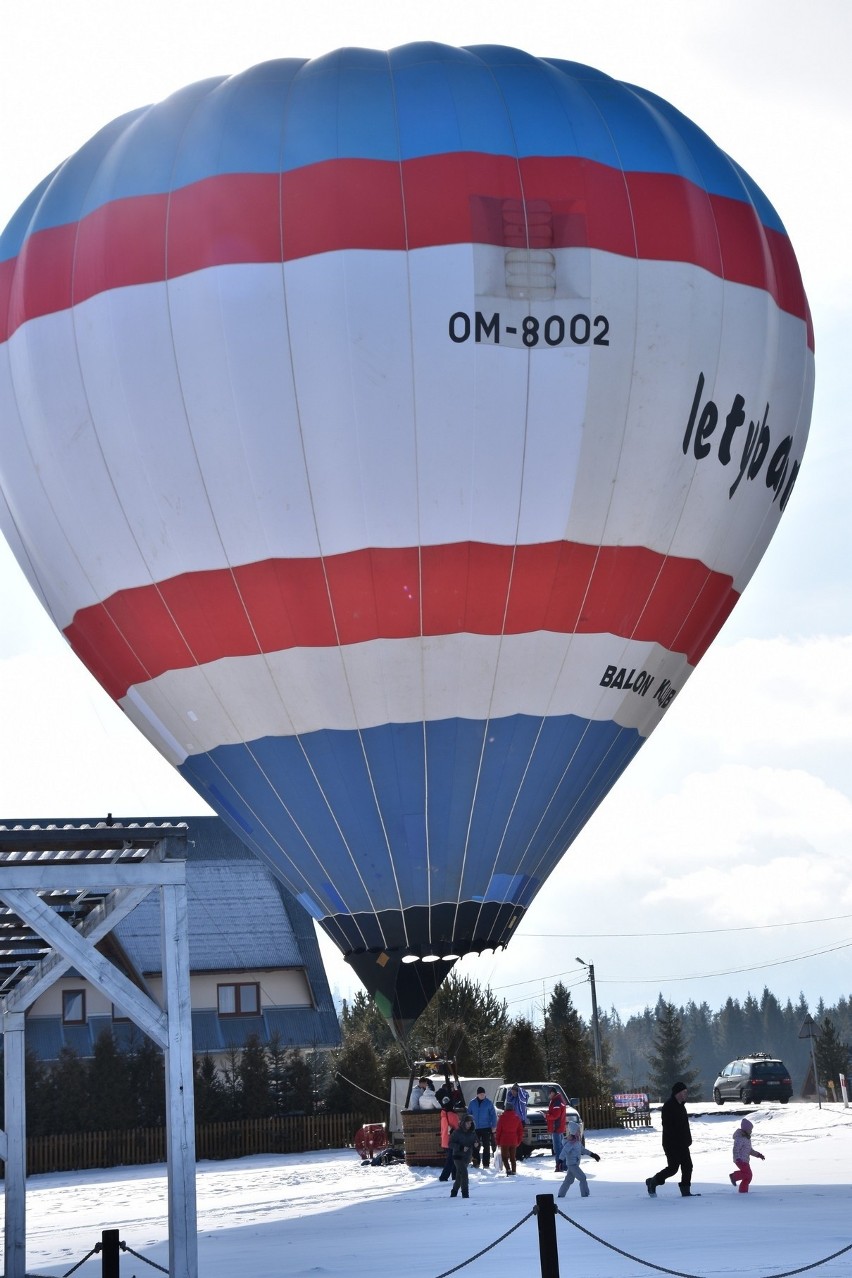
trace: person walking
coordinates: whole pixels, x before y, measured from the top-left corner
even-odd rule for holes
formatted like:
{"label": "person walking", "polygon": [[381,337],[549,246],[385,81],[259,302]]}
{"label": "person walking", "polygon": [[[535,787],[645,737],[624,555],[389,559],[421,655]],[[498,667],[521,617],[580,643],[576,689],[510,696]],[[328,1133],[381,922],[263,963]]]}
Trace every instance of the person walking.
{"label": "person walking", "polygon": [[656,1198],[656,1189],[679,1170],[681,1171],[680,1190],[682,1197],[699,1196],[691,1193],[691,1183],[693,1166],[689,1150],[692,1140],[688,1116],[685,1105],[688,1089],[684,1082],[678,1081],[673,1084],[670,1098],[663,1104],[661,1112],[662,1126],[662,1142],[667,1161],[666,1167],[645,1181],[648,1195]]}
{"label": "person walking", "polygon": [[752,1123],[748,1118],[744,1118],[739,1128],[735,1131],[733,1141],[733,1158],[738,1170],[729,1175],[730,1182],[736,1187],[738,1182],[738,1193],[747,1193],[753,1176],[749,1161],[752,1155],[764,1161],[766,1157],[753,1147],[751,1141]]}
{"label": "person walking", "polygon": [[450,1192],[450,1197],[457,1197],[460,1191],[462,1198],[467,1199],[469,1195],[468,1165],[478,1144],[478,1139],[474,1124],[474,1120],[468,1112],[462,1117],[458,1127],[452,1131],[450,1138],[450,1147],[453,1158],[455,1170],[454,1184]]}
{"label": "person walking", "polygon": [[586,1176],[580,1165],[581,1158],[587,1156],[599,1162],[601,1157],[583,1145],[579,1123],[573,1120],[567,1124],[566,1136],[562,1146],[561,1156],[565,1164],[566,1174],[558,1192],[558,1197],[563,1198],[576,1178],[579,1182],[581,1197],[587,1197],[590,1193]]}
{"label": "person walking", "polygon": [[507,1176],[516,1175],[516,1161],[517,1149],[523,1138],[523,1123],[507,1095],[506,1106],[499,1116],[496,1127],[496,1140],[499,1148],[504,1169]]}
{"label": "person walking", "polygon": [[493,1101],[488,1098],[484,1087],[480,1086],[477,1090],[475,1098],[471,1102],[468,1108],[474,1124],[479,1143],[479,1149],[473,1152],[472,1161],[474,1167],[478,1167],[480,1163],[480,1153],[483,1168],[489,1168],[491,1151],[494,1146],[494,1135],[497,1124],[497,1115]]}

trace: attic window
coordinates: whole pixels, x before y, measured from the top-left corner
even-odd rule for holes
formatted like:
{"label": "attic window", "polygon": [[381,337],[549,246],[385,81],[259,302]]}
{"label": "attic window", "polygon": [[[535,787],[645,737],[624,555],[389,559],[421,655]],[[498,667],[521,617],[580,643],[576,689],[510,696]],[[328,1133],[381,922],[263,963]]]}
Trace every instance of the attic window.
{"label": "attic window", "polygon": [[223,1016],[258,1015],[260,1011],[260,1002],[259,983],[229,983],[217,985],[218,1015]]}
{"label": "attic window", "polygon": [[62,1023],[68,1025],[80,1025],[86,1023],[86,998],[84,990],[63,990],[62,995]]}

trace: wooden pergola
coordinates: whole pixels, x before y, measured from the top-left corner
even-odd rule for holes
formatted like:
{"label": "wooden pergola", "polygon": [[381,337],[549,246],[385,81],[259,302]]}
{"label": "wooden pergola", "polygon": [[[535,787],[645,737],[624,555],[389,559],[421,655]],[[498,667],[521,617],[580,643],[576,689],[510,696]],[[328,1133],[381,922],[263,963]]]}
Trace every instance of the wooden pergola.
{"label": "wooden pergola", "polygon": [[[26,1011],[57,980],[72,968],[95,986],[163,1050],[165,1058],[169,1243],[169,1272],[172,1278],[198,1278],[193,1071],[185,855],[186,827],[159,823],[121,824],[108,819],[95,825],[0,826],[0,1014],[4,1043],[5,1130],[0,1133],[0,1156],[5,1164],[4,1278],[26,1278],[26,1122],[24,1025]],[[160,891],[163,1007],[97,950],[98,943],[153,890]]]}

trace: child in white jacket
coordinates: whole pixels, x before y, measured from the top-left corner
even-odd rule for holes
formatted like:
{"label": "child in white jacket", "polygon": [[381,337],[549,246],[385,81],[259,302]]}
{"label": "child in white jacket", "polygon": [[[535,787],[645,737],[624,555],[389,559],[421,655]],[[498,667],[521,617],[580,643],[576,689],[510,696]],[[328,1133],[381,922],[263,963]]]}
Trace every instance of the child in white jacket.
{"label": "child in white jacket", "polygon": [[738,1193],[747,1193],[753,1176],[749,1163],[750,1156],[753,1155],[763,1161],[764,1155],[752,1147],[751,1140],[751,1133],[753,1129],[753,1125],[749,1119],[744,1118],[739,1128],[734,1132],[733,1151],[733,1157],[738,1169],[736,1172],[730,1173],[729,1178],[732,1184],[736,1187],[739,1181]]}

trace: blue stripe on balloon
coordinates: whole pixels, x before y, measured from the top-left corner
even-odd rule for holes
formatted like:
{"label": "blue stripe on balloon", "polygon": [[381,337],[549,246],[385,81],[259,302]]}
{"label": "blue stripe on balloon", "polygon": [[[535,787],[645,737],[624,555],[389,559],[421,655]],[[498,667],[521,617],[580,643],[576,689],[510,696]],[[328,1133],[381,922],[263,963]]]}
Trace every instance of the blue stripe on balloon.
{"label": "blue stripe on balloon", "polygon": [[[765,197],[694,123],[654,95],[575,63],[537,59],[519,51],[489,45],[467,50],[421,42],[385,52],[347,48],[307,62],[292,59],[267,62],[230,78],[209,80],[185,88],[158,105],[135,111],[108,126],[59,168],[29,226],[29,231],[74,222],[107,201],[163,193],[222,173],[277,173],[343,157],[395,161],[460,152],[519,156],[577,156],[628,171],[678,174],[718,195],[754,201],[766,226],[783,231],[782,223]],[[28,227],[17,217],[0,243],[0,261],[17,255]]]}
{"label": "blue stripe on balloon", "polygon": [[244,839],[269,860],[296,893],[307,891],[325,912],[384,910],[446,901],[494,899],[497,884],[504,884],[507,899],[526,905],[611,786],[636,753],[644,739],[634,730],[568,716],[545,719],[516,715],[487,723],[457,719],[421,724],[394,724],[355,732],[321,731],[298,738],[267,738],[242,745],[223,746],[187,760],[179,771]]}

